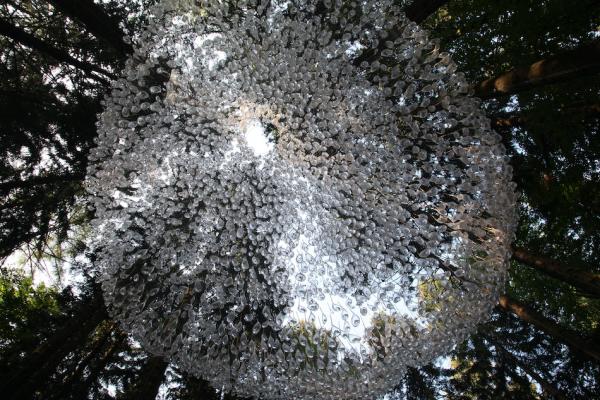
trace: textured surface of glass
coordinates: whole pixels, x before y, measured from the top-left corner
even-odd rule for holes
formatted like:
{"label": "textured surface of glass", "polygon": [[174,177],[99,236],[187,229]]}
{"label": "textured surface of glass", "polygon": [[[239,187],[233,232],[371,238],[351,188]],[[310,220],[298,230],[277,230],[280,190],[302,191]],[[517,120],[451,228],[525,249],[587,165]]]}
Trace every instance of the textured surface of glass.
{"label": "textured surface of glass", "polygon": [[424,365],[447,351],[489,315],[503,286],[514,225],[514,188],[504,149],[454,63],[422,29],[408,21],[392,1],[343,2],[329,1],[216,2],[210,1],[163,1],[155,8],[120,81],[116,82],[100,117],[98,143],[90,158],[87,186],[95,212],[92,244],[96,268],[111,315],[151,353],[165,356],[182,368],[211,381],[214,386],[246,396],[293,399],[359,399],[384,393],[397,383],[408,366]]}

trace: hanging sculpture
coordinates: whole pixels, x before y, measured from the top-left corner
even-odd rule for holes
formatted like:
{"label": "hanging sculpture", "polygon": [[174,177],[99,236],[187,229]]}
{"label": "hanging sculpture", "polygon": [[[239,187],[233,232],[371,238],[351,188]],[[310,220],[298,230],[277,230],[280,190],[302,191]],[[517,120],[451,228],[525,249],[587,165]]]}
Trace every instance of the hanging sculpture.
{"label": "hanging sculpture", "polygon": [[447,352],[489,314],[505,281],[509,247],[515,227],[515,198],[510,169],[498,137],[448,55],[389,0],[360,2],[334,1],[162,1],[153,11],[148,27],[136,42],[138,47],[106,101],[86,181],[95,215],[92,223],[94,263],[111,315],[151,353],[166,357],[181,368],[210,381],[215,387],[246,396],[288,399],[359,399],[384,393],[397,384],[408,366],[420,366]]}

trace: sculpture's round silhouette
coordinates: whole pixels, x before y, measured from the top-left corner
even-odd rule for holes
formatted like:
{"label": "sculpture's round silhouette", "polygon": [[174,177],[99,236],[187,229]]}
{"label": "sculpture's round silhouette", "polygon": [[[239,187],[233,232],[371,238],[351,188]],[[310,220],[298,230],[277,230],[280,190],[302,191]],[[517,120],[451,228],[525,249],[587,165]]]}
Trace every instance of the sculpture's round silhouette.
{"label": "sculpture's round silhouette", "polygon": [[407,366],[420,366],[445,353],[489,315],[505,279],[509,245],[514,229],[514,189],[503,148],[454,63],[422,29],[407,20],[391,0],[359,2],[272,1],[268,2],[163,1],[150,16],[150,26],[136,41],[138,47],[109,96],[100,119],[97,147],[91,152],[87,183],[95,213],[91,244],[96,256],[95,264],[111,314],[151,353],[162,355],[184,369],[209,380],[217,388],[262,398],[309,399],[359,399],[383,393],[398,383]]}

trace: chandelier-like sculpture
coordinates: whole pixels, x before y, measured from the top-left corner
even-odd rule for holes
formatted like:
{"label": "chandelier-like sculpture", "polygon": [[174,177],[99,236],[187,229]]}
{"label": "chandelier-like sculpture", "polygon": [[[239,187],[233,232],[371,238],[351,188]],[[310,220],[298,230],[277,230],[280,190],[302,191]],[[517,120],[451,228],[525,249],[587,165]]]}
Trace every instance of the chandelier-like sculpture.
{"label": "chandelier-like sculpture", "polygon": [[90,157],[87,185],[96,214],[92,224],[95,264],[110,312],[149,352],[166,357],[180,367],[210,381],[216,387],[245,396],[290,399],[359,399],[384,393],[399,382],[407,366],[420,366],[447,352],[489,314],[504,284],[510,243],[514,230],[514,188],[503,148],[454,63],[417,25],[407,20],[393,1],[198,1],[171,0],[157,5],[122,78],[115,83],[100,119],[97,146]]}

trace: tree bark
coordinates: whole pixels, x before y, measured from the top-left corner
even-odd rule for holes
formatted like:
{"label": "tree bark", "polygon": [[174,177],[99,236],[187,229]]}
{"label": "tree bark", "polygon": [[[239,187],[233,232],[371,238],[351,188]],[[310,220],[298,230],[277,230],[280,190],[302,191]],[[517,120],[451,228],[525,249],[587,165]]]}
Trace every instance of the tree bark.
{"label": "tree bark", "polygon": [[[573,118],[574,115],[582,120],[587,119],[596,118],[600,116],[600,104],[581,104],[577,105],[572,105],[565,107],[561,107],[556,111],[558,115],[554,114],[543,117],[539,122],[551,123],[558,118]],[[518,113],[499,113],[491,117],[492,126],[497,129],[519,127],[525,126],[530,123],[529,119],[526,115],[522,115]]]}
{"label": "tree bark", "polygon": [[123,39],[124,35],[116,21],[108,15],[102,7],[90,0],[46,0],[61,12],[73,19],[81,23],[97,38],[104,41],[120,53],[121,56],[125,57],[133,52],[131,45],[125,43]]}
{"label": "tree bark", "polygon": [[600,362],[600,347],[595,343],[582,337],[577,333],[561,326],[525,305],[505,295],[501,295],[499,301],[500,307],[506,311],[512,313],[524,321],[533,325],[537,328],[543,331],[557,340],[562,342],[574,350],[579,352],[592,359]]}
{"label": "tree bark", "polygon": [[168,363],[161,358],[162,357],[150,356],[142,368],[138,377],[131,389],[124,394],[124,400],[134,400],[139,399],[154,400],[164,379],[164,376]]}
{"label": "tree bark", "polygon": [[82,305],[72,318],[51,337],[30,354],[26,358],[22,363],[22,367],[17,371],[2,384],[2,393],[7,394],[8,399],[25,399],[34,398],[34,394],[48,383],[50,377],[56,370],[61,361],[70,353],[79,348],[98,325],[108,317],[100,294],[96,293],[91,300]]}
{"label": "tree bark", "polygon": [[491,119],[492,125],[495,129],[519,127],[525,125],[527,118],[519,115],[512,115],[510,116],[499,116]]}
{"label": "tree bark", "polygon": [[547,275],[562,281],[571,285],[583,293],[593,297],[600,298],[600,274],[595,274],[573,266],[562,264],[549,258],[532,254],[520,247],[513,247],[513,259],[517,261],[533,268]]}
{"label": "tree bark", "polygon": [[101,68],[85,62],[76,59],[67,52],[61,49],[55,47],[32,35],[19,27],[13,25],[7,20],[0,18],[0,34],[9,38],[22,45],[51,57],[57,61],[66,63],[87,73],[96,80],[106,83],[107,80],[93,73],[98,73],[115,80],[115,76],[109,72]]}
{"label": "tree bark", "polygon": [[535,87],[584,76],[600,72],[600,41],[593,42],[555,56],[544,59],[529,65],[518,67],[475,85],[474,90],[476,96],[485,99],[518,93]]}

